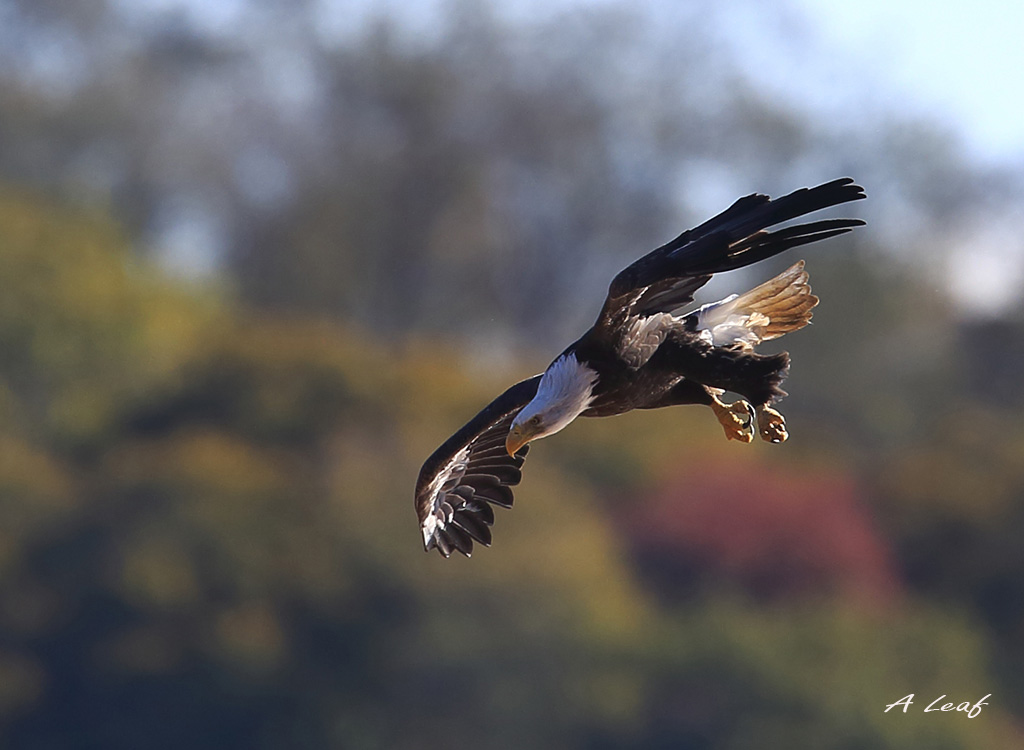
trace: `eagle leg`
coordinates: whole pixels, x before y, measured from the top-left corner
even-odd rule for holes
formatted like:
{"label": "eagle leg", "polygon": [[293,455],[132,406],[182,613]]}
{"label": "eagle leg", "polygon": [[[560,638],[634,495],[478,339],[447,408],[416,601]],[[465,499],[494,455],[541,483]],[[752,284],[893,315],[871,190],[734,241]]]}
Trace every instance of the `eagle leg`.
{"label": "eagle leg", "polygon": [[758,432],[763,440],[773,443],[784,443],[788,438],[785,419],[782,414],[766,405],[762,405],[756,409],[756,417]]}
{"label": "eagle leg", "polygon": [[746,400],[740,399],[730,404],[723,403],[715,394],[711,393],[711,400],[710,405],[725,432],[727,439],[750,443],[753,439],[753,425],[755,410]]}

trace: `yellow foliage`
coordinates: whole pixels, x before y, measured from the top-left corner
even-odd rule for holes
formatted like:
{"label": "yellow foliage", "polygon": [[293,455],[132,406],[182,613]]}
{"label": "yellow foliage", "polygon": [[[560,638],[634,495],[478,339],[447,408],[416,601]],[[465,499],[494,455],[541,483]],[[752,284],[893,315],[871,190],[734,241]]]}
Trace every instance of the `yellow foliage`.
{"label": "yellow foliage", "polygon": [[129,599],[143,606],[150,606],[166,610],[182,609],[187,605],[196,605],[200,592],[197,572],[193,567],[191,551],[182,539],[171,536],[166,529],[154,528],[145,533],[140,533],[127,540],[122,553],[121,570],[122,586]]}
{"label": "yellow foliage", "polygon": [[930,438],[892,457],[881,476],[887,490],[900,504],[896,511],[912,519],[924,520],[936,517],[968,517],[977,523],[990,522],[1013,510],[1019,496],[1019,489],[1024,481],[1024,463],[1020,459],[1024,445],[1024,433],[1019,420],[1013,416],[960,407],[951,410]]}
{"label": "yellow foliage", "polygon": [[33,195],[0,189],[0,274],[7,282],[0,303],[0,338],[5,344],[6,360],[0,374],[25,404],[42,404],[21,418],[33,419],[67,437],[82,441],[108,428],[126,399],[159,387],[176,373],[208,328],[214,327],[219,314],[211,298],[178,288],[132,256],[125,234],[106,216],[57,207]]}
{"label": "yellow foliage", "polygon": [[221,647],[226,654],[249,668],[266,669],[278,664],[285,655],[285,637],[274,611],[267,603],[249,602],[224,611],[218,615],[216,623],[216,632]]}
{"label": "yellow foliage", "polygon": [[65,470],[51,455],[24,442],[9,436],[0,436],[0,494],[9,500],[20,500],[38,510],[66,510],[75,504],[71,481]]}
{"label": "yellow foliage", "polygon": [[107,476],[121,488],[142,487],[195,499],[197,513],[212,520],[229,521],[239,509],[255,510],[260,499],[288,492],[293,485],[294,464],[282,452],[256,446],[242,440],[209,430],[191,430],[177,433],[165,439],[133,442],[112,450],[106,459]]}
{"label": "yellow foliage", "polygon": [[3,514],[0,526],[0,573],[7,573],[27,544],[37,538],[46,528],[61,524],[65,516],[79,503],[71,481],[64,467],[48,454],[13,437],[0,435],[0,501],[3,505]]}

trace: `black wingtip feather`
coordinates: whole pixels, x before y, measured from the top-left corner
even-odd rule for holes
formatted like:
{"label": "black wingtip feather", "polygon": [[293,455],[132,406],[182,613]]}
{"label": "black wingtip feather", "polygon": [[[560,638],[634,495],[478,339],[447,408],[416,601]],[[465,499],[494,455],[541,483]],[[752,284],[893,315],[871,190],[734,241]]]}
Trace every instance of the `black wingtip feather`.
{"label": "black wingtip feather", "polygon": [[488,526],[494,525],[495,518],[493,509],[489,503],[482,499],[474,499],[472,502],[467,504],[466,510],[471,512],[478,516],[481,521]]}
{"label": "black wingtip feather", "polygon": [[514,496],[512,490],[508,487],[504,485],[493,485],[495,486],[485,487],[477,490],[476,495],[485,499],[491,503],[507,509],[512,509],[514,502]]}
{"label": "black wingtip feather", "polygon": [[460,527],[456,525],[448,525],[444,530],[454,548],[467,557],[471,557],[473,547],[473,543],[470,535]]}
{"label": "black wingtip feather", "polygon": [[490,530],[483,520],[476,517],[476,514],[468,509],[455,513],[453,520],[458,526],[477,542],[489,548],[492,539]]}
{"label": "black wingtip feather", "polygon": [[[823,232],[801,242],[781,241],[787,234],[779,235],[771,248],[764,246],[768,229],[821,210],[866,198],[865,190],[848,176],[813,187],[801,188],[774,200],[762,194],[752,194],[740,199],[723,212],[649,253],[621,271],[612,281],[599,324],[613,326],[618,319],[616,305],[630,299],[631,293],[657,287],[651,295],[668,294],[657,305],[647,298],[634,312],[670,311],[692,301],[692,295],[712,274],[752,264],[791,247],[834,236]],[[849,228],[864,225],[860,219],[825,220]],[[782,229],[806,236],[809,230],[805,228]],[[679,280],[693,279],[689,285],[680,285]],[[668,285],[656,286],[667,280],[677,280]],[[740,252],[743,248],[756,248],[756,251]]]}
{"label": "black wingtip feather", "polygon": [[446,534],[443,530],[439,530],[434,533],[433,539],[436,543],[436,547],[442,556],[447,559],[451,556],[452,546],[449,541]]}

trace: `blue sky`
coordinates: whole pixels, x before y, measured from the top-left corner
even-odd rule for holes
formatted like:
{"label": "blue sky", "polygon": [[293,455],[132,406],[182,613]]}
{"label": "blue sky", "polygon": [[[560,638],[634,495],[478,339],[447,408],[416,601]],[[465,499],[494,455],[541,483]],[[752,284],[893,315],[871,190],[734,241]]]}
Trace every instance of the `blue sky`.
{"label": "blue sky", "polygon": [[963,134],[970,150],[979,157],[990,159],[1012,158],[1024,161],[1024,2],[1013,0],[974,0],[968,3],[942,3],[919,0],[792,0],[824,39],[833,43],[852,58],[866,63],[870,75],[884,90],[880,94],[949,121]]}
{"label": "blue sky", "polygon": [[[791,0],[769,4],[752,0],[644,0],[633,5],[652,15],[663,28],[680,28],[698,7],[700,15],[713,17],[712,34],[734,51],[734,56],[764,86],[788,97],[793,106],[844,117],[865,106],[879,114],[901,112],[940,123],[961,138],[970,156],[993,163],[1009,160],[1024,166],[1024,3],[1017,0],[976,0],[970,3],[942,3],[919,0]],[[566,0],[580,8],[605,0]],[[542,0],[508,0],[529,7]]]}

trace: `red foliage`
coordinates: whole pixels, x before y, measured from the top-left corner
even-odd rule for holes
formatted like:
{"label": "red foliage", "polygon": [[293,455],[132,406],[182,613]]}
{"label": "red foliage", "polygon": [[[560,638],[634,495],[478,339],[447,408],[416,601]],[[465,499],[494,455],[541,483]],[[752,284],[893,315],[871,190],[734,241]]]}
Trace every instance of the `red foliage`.
{"label": "red foliage", "polygon": [[835,593],[882,604],[897,594],[900,588],[886,543],[879,535],[850,477],[839,474],[811,474],[793,469],[766,469],[758,465],[718,462],[689,468],[645,496],[623,502],[620,523],[633,547],[642,571],[663,594],[672,597],[715,579],[733,580],[757,598],[775,598],[813,594]]}

